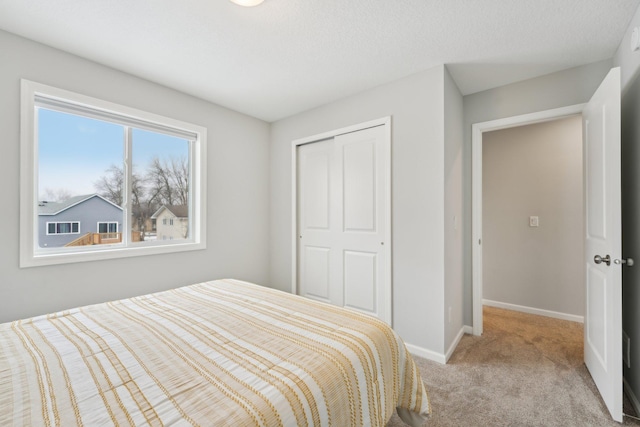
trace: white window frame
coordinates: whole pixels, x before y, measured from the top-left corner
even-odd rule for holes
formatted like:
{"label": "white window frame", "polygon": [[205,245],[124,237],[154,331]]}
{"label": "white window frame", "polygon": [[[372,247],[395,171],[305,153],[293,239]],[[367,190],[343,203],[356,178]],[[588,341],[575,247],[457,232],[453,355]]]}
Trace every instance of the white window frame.
{"label": "white window frame", "polygon": [[[139,256],[180,252],[206,249],[206,166],[207,129],[204,127],[61,89],[28,80],[21,79],[21,148],[20,171],[20,268]],[[188,239],[184,239],[164,242],[158,241],[130,242],[129,229],[129,216],[131,200],[128,196],[123,211],[123,240],[121,244],[86,246],[80,251],[76,248],[40,248],[38,244],[38,163],[36,97],[43,98],[79,109],[89,109],[104,115],[123,118],[138,128],[163,132],[168,130],[177,134],[190,134],[192,138],[189,163],[191,180],[189,200],[191,220],[191,233]],[[127,166],[130,153],[125,153],[125,166],[129,184],[131,171]]]}
{"label": "white window frame", "polygon": [[[77,234],[81,234],[80,228],[80,222],[78,221],[47,221],[45,225],[46,229],[46,235],[60,235]],[[66,233],[57,233],[59,232],[51,233],[49,231],[49,225],[51,224],[55,224],[57,230],[57,224],[61,224],[59,223],[67,223],[71,224],[71,230],[73,230],[73,224],[78,224],[78,231],[76,232],[70,231],[72,232]]]}
{"label": "white window frame", "polygon": [[[99,233],[100,233],[100,225],[103,224],[107,224],[107,230],[109,229],[109,225],[114,224],[116,225],[116,229],[115,233],[120,232],[120,230],[119,223],[116,221],[98,221],[97,224],[96,232]],[[113,233],[115,232],[108,231],[105,233]]]}

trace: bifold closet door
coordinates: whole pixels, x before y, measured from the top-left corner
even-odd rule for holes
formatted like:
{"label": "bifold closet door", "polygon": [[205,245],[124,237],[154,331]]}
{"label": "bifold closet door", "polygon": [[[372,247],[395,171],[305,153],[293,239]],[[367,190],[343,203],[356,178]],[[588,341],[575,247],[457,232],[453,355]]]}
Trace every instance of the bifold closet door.
{"label": "bifold closet door", "polygon": [[385,243],[385,186],[384,177],[385,163],[384,146],[385,130],[384,125],[340,135],[333,138],[298,146],[298,165],[297,193],[298,207],[298,275],[299,293],[307,297],[341,306],[349,307],[381,318],[385,318],[385,280],[386,274]]}

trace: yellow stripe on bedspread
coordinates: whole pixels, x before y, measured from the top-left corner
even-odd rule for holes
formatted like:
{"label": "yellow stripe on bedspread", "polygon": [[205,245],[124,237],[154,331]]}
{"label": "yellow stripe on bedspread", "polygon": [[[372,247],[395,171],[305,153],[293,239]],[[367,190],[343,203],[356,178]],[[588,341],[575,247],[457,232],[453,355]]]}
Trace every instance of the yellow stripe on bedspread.
{"label": "yellow stripe on bedspread", "polygon": [[419,425],[430,413],[429,401],[415,364],[399,337],[383,321],[361,314],[238,280],[218,280],[139,297],[85,307],[0,325],[0,425],[90,426],[119,425],[266,426],[384,426],[396,408],[406,422]]}

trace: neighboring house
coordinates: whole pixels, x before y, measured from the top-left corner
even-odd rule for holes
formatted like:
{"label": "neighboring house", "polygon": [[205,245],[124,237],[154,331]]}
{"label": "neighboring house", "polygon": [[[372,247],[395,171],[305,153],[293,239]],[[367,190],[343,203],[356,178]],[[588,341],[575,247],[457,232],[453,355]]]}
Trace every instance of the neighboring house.
{"label": "neighboring house", "polygon": [[38,231],[40,247],[59,247],[64,246],[89,233],[108,233],[113,236],[121,230],[123,218],[123,209],[97,194],[90,194],[73,197],[61,202],[39,202],[38,209],[39,222]]}
{"label": "neighboring house", "polygon": [[188,205],[163,205],[150,217],[156,224],[157,240],[165,240],[184,239],[188,237]]}

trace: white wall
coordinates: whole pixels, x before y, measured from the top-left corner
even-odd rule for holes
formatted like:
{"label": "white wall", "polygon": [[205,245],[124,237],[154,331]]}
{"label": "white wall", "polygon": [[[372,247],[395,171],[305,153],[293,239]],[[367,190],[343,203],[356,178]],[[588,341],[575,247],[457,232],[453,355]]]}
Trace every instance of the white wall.
{"label": "white wall", "polygon": [[[496,302],[516,305],[575,316],[584,316],[583,227],[582,126],[581,116],[483,133],[483,156],[483,298]],[[539,227],[530,227],[529,219],[531,215],[539,217]]]}
{"label": "white wall", "polygon": [[[640,26],[640,7],[632,19],[614,58],[614,64],[621,67],[621,77],[623,86],[621,139],[622,161],[622,255],[640,262],[640,99],[640,51],[631,52],[630,41],[632,29]],[[623,374],[627,393],[632,395],[636,410],[640,410],[640,357],[640,269],[637,264],[631,268],[623,268],[623,329],[630,338],[631,368],[623,364]]]}
{"label": "white wall", "polygon": [[394,327],[406,342],[441,356],[444,352],[444,205],[444,83],[445,67],[440,66],[274,123],[271,130],[271,225],[270,230],[271,286],[285,290],[291,290],[292,255],[291,240],[291,145],[293,140],[386,116],[392,116],[392,173],[393,319]]}
{"label": "white wall", "polygon": [[[0,247],[0,323],[72,307],[137,295],[221,277],[235,277],[265,284],[268,278],[268,154],[269,125],[264,122],[40,44],[0,31],[0,51],[2,55],[0,70],[0,123],[3,151],[0,157],[1,209],[0,218],[4,227]],[[158,255],[53,266],[20,269],[18,265],[19,243],[19,164],[20,78],[27,79],[208,127],[208,246],[206,250],[169,255]]]}
{"label": "white wall", "polygon": [[472,277],[471,254],[471,130],[472,124],[583,103],[589,100],[612,66],[610,59],[570,69],[470,95],[464,96],[464,156],[463,160],[464,186],[464,256],[464,319],[465,325],[472,325]]}
{"label": "white wall", "polygon": [[464,291],[463,274],[464,259],[463,226],[463,199],[462,195],[463,173],[463,99],[461,94],[446,68],[445,73],[444,87],[445,91],[444,102],[445,141],[444,154],[445,191],[444,202],[445,216],[444,220],[445,284],[444,318],[445,332],[445,347],[448,356],[454,350],[455,340],[459,338],[464,325],[463,306]]}

